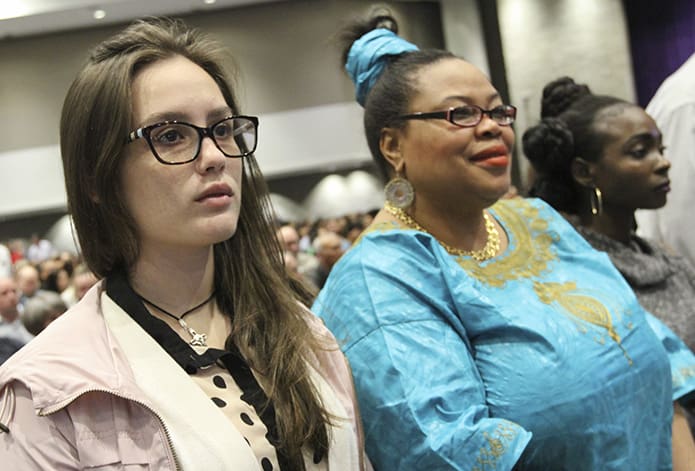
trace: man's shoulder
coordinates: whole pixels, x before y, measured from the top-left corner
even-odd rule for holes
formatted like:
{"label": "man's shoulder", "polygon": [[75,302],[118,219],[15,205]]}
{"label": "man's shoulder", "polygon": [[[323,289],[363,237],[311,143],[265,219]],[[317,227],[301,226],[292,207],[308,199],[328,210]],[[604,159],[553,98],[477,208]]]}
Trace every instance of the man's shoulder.
{"label": "man's shoulder", "polygon": [[23,345],[29,342],[34,336],[26,330],[21,320],[19,318],[12,322],[4,321],[0,322],[0,339],[5,339],[7,338],[16,340],[22,343]]}

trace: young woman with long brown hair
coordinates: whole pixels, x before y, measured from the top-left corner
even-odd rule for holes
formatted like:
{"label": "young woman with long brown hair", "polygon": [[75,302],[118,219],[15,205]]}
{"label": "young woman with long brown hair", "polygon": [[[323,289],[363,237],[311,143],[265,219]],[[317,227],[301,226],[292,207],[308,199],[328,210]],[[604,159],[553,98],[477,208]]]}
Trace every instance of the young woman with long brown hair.
{"label": "young woman with long brown hair", "polygon": [[0,370],[1,409],[0,462],[9,469],[73,469],[148,465],[153,469],[361,469],[367,466],[360,444],[360,429],[349,370],[331,335],[299,302],[284,271],[280,247],[274,235],[268,195],[254,157],[257,139],[258,118],[242,114],[223,64],[220,46],[179,22],[155,19],[139,21],[96,47],[65,98],[61,124],[61,147],[69,205],[86,265],[103,279],[75,306]]}

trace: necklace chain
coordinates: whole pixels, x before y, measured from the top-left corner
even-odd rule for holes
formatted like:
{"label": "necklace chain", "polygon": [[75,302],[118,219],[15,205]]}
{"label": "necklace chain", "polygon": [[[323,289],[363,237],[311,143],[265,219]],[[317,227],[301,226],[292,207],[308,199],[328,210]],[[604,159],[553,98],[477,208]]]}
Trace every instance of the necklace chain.
{"label": "necklace chain", "polygon": [[215,291],[213,291],[209,297],[199,304],[187,310],[179,316],[177,316],[166,310],[139,294],[135,293],[144,303],[148,304],[170,317],[176,320],[179,324],[192,338],[189,343],[192,346],[207,346],[207,334],[199,333],[187,325],[183,318],[187,315],[199,309],[209,303],[215,296]]}
{"label": "necklace chain", "polygon": [[[464,250],[453,247],[438,239],[436,239],[447,251],[449,254],[459,256],[468,256],[479,262],[491,259],[498,253],[500,246],[500,240],[499,233],[493,222],[491,217],[485,212],[483,212],[487,237],[485,246],[479,250]],[[385,207],[386,211],[408,226],[425,233],[431,234],[413,218],[403,210],[386,203]]]}

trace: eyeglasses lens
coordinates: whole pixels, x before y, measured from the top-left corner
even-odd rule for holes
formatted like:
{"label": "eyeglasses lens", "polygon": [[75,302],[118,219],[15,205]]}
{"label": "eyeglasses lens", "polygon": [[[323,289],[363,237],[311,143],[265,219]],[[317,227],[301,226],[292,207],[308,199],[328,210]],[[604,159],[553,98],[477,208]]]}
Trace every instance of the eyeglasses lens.
{"label": "eyeglasses lens", "polygon": [[500,125],[508,125],[513,123],[515,119],[516,111],[513,107],[509,106],[499,106],[490,111],[489,116]]}
{"label": "eyeglasses lens", "polygon": [[197,151],[199,140],[199,136],[196,129],[186,125],[173,123],[151,130],[150,135],[150,140],[158,156],[166,162],[175,163],[190,161]]}
{"label": "eyeglasses lens", "polygon": [[483,112],[489,115],[491,119],[501,125],[509,125],[513,123],[515,119],[515,109],[510,106],[502,105],[487,111],[475,106],[463,106],[452,110],[452,120],[457,124],[464,127],[475,126],[482,120]]}
{"label": "eyeglasses lens", "polygon": [[480,108],[472,106],[463,106],[458,108],[457,108],[452,111],[452,118],[454,122],[462,126],[474,126],[481,120],[482,112]]}
{"label": "eyeglasses lens", "polygon": [[228,121],[232,139],[228,139],[230,147],[228,151],[221,143],[219,144],[222,148],[224,152],[231,156],[242,156],[254,151],[256,147],[257,131],[256,127],[252,121],[246,118],[233,118],[219,124],[221,125]]}

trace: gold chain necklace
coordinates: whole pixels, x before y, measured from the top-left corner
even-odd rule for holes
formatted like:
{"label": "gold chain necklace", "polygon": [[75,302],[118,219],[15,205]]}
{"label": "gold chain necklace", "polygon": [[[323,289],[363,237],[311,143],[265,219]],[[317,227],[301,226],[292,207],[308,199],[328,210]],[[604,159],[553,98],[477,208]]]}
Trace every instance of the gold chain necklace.
{"label": "gold chain necklace", "polygon": [[[483,212],[487,236],[487,240],[485,245],[482,249],[469,251],[452,247],[440,240],[436,239],[447,251],[449,254],[459,256],[468,256],[479,262],[491,259],[498,253],[500,246],[500,240],[498,231],[493,222],[491,217],[485,212]],[[424,233],[430,234],[428,231],[403,210],[386,203],[385,210],[398,219],[406,225]]]}

